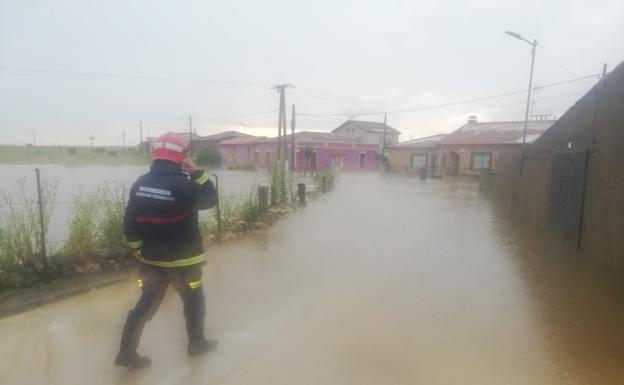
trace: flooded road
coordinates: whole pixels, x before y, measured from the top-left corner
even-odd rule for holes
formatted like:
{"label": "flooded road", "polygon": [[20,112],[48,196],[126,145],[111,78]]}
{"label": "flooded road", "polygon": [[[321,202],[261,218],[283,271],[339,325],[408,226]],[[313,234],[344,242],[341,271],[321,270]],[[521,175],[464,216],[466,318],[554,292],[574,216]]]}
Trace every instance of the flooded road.
{"label": "flooded road", "polygon": [[264,233],[256,233],[243,240],[209,249],[203,285],[207,296],[207,334],[220,340],[219,350],[204,358],[188,359],[185,354],[186,340],[180,302],[171,289],[158,314],[147,327],[139,350],[154,360],[149,370],[129,372],[112,365],[125,315],[140,293],[130,280],[12,317],[0,320],[0,384],[347,384],[619,384],[624,376],[624,289],[621,275],[549,244],[535,228],[510,220],[469,182],[420,182],[413,179],[344,174],[337,190],[312,203]]}

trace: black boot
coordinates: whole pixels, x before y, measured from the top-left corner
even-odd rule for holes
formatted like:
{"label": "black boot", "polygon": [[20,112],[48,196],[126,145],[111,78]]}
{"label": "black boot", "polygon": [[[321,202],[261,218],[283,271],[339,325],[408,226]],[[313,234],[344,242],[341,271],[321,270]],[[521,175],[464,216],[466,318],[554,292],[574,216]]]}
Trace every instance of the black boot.
{"label": "black boot", "polygon": [[134,311],[130,311],[127,317],[122,335],[120,350],[115,359],[115,365],[123,367],[127,367],[131,369],[139,369],[147,367],[151,365],[151,359],[148,357],[142,357],[135,351],[138,347],[140,338],[145,324],[144,320],[140,319]]}
{"label": "black boot", "polygon": [[218,342],[213,339],[206,340],[205,338],[200,339],[202,340],[197,340],[189,342],[187,352],[190,357],[192,357],[204,354],[208,352],[216,350],[218,346]]}
{"label": "black boot", "polygon": [[204,335],[204,325],[205,309],[203,292],[200,290],[193,292],[186,298],[184,310],[189,341],[189,344],[187,350],[188,355],[192,357],[216,350],[218,345],[217,341],[213,339],[207,340]]}

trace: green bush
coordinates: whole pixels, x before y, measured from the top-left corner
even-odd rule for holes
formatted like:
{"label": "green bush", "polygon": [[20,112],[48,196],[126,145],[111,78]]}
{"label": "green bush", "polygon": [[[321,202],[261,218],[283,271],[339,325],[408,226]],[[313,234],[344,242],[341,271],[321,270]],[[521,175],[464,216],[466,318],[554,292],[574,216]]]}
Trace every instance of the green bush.
{"label": "green bush", "polygon": [[[0,231],[0,291],[34,284],[39,281],[39,274],[36,266],[42,266],[41,256],[39,252],[41,244],[38,206],[36,201],[26,193],[25,179],[20,179],[17,183],[19,191],[19,200],[15,200],[11,194],[4,192],[0,193],[0,214],[3,219],[3,227]],[[57,182],[51,183],[44,177],[41,184],[43,206],[44,228],[47,232],[49,222],[54,206],[53,202],[56,197]]]}
{"label": "green bush", "polygon": [[248,199],[243,202],[240,208],[240,215],[241,219],[247,223],[253,223],[258,222],[261,218],[261,214],[259,205],[257,199],[254,198],[252,194]]}
{"label": "green bush", "polygon": [[[24,265],[33,264],[35,256],[41,248],[41,243],[39,217],[39,211],[37,201],[26,192],[25,179],[21,178],[17,183],[19,192],[19,201],[14,199],[12,195],[6,192],[0,193],[0,211],[4,224],[0,241],[0,257],[5,265],[9,263],[15,264],[20,263]],[[43,202],[43,209],[44,229],[47,233],[50,218],[54,208],[53,202],[56,196],[57,182],[50,182],[44,177],[41,182],[41,190]]]}
{"label": "green bush", "polygon": [[112,188],[106,185],[99,189],[97,194],[97,198],[99,209],[99,213],[97,221],[97,246],[101,248],[112,248],[119,247],[124,245],[123,220],[126,204],[125,199],[127,192],[126,188],[121,185],[116,185]]}
{"label": "green bush", "polygon": [[239,165],[232,165],[227,167],[228,170],[239,171],[256,171],[256,166],[253,164],[243,164]]}
{"label": "green bush", "polygon": [[216,146],[210,146],[205,148],[200,149],[196,156],[196,162],[200,165],[215,167],[220,167],[222,163],[222,159],[220,154]]}
{"label": "green bush", "polygon": [[94,254],[97,244],[96,222],[97,218],[97,200],[92,196],[81,194],[75,198],[73,210],[73,216],[70,225],[69,238],[65,243],[62,251],[64,255],[73,260],[88,257]]}

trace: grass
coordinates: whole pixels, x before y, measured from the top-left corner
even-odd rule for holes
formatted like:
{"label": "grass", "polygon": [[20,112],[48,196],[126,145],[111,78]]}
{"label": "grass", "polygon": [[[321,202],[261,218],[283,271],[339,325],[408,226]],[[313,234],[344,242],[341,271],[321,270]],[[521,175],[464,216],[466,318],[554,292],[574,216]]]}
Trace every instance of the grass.
{"label": "grass", "polygon": [[[231,230],[238,222],[243,222],[249,225],[261,221],[262,217],[261,210],[257,196],[255,192],[257,188],[252,188],[248,197],[242,199],[239,197],[220,197],[221,226],[221,232],[225,233]],[[216,216],[216,212],[211,212],[211,216],[205,216],[200,218],[200,231],[205,236],[213,235],[219,237],[218,226]]]}
{"label": "grass", "polygon": [[82,147],[60,146],[8,146],[4,145],[0,147],[0,164],[42,164],[79,165],[141,165],[148,164],[151,160],[149,154],[142,154],[135,148],[123,150],[119,148],[109,147]]}
{"label": "grass", "polygon": [[70,222],[70,228],[68,240],[66,241],[62,250],[63,254],[72,260],[76,260],[87,257],[92,256],[97,248],[97,242],[96,223],[98,207],[96,197],[84,194],[79,194],[75,199],[72,218]]}
{"label": "grass", "polygon": [[101,248],[114,248],[121,247],[125,244],[122,224],[126,206],[126,201],[127,189],[121,185],[116,185],[112,186],[106,185],[99,189],[96,199],[99,207],[99,214],[97,224],[97,246]]}
{"label": "grass", "polygon": [[[18,199],[5,192],[0,192],[0,213],[3,219],[3,226],[0,230],[0,274],[0,290],[4,287],[18,287],[35,282],[40,271],[40,267],[43,263],[40,252],[41,245],[38,203],[26,193],[25,179],[20,179],[17,184],[19,190]],[[56,195],[57,183],[43,178],[41,185],[44,205],[43,206],[44,229],[47,232],[51,215],[54,208],[53,202]]]}

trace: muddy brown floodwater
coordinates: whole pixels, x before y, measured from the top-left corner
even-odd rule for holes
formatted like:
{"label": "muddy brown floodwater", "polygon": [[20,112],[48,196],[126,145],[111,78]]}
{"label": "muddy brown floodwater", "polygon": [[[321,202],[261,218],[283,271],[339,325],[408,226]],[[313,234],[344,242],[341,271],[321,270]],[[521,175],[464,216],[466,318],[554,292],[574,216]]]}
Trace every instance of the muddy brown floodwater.
{"label": "muddy brown floodwater", "polygon": [[143,371],[129,372],[112,366],[125,314],[138,296],[138,289],[131,280],[0,320],[0,384],[151,384],[429,384],[621,384],[624,378],[624,291],[622,275],[588,259],[573,255],[548,242],[540,230],[515,220],[499,210],[472,183],[441,181],[422,183],[413,179],[367,175],[343,175],[338,188],[264,233],[257,233],[243,240],[209,249],[203,287],[207,295],[207,333],[220,341],[219,350],[203,358],[188,359],[185,354],[185,334],[180,302],[171,290],[159,312],[146,329],[140,351],[153,357],[153,367]]}

